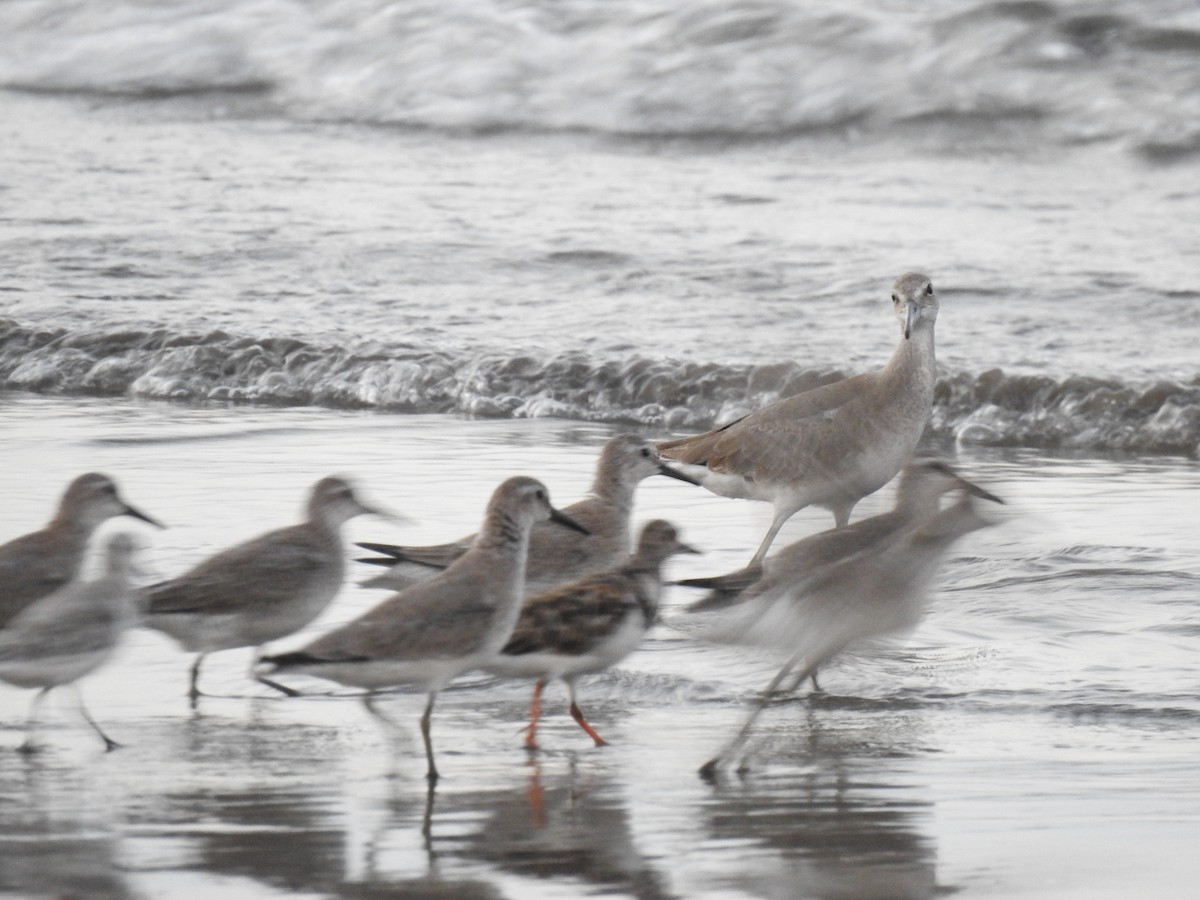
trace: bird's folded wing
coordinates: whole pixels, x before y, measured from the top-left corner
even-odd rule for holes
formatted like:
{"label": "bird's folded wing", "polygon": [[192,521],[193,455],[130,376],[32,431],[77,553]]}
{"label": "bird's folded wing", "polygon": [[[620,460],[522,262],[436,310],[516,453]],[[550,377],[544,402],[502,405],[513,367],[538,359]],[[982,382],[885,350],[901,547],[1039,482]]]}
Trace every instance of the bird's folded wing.
{"label": "bird's folded wing", "polygon": [[250,604],[292,595],[303,587],[316,569],[330,562],[329,553],[307,541],[292,542],[275,540],[237,546],[210,558],[180,578],[156,584],[146,589],[149,614],[233,612]]}

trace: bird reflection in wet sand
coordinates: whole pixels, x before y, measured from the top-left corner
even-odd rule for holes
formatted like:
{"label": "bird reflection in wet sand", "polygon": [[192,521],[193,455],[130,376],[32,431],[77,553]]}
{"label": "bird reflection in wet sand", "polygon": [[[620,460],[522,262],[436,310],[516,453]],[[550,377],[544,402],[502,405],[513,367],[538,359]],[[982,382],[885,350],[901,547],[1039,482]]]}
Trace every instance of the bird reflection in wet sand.
{"label": "bird reflection in wet sand", "polygon": [[892,535],[881,544],[839,560],[805,575],[797,584],[783,584],[735,608],[718,630],[719,637],[770,648],[789,654],[788,659],[765,690],[741,729],[720,753],[701,768],[701,775],[709,780],[742,749],[754,722],[772,695],[794,671],[797,684],[849,646],[912,630],[924,614],[928,589],[948,549],[958,539],[992,523],[980,514],[973,491],[963,487],[949,507]]}
{"label": "bird reflection in wet sand", "polygon": [[814,505],[832,510],[837,527],[845,526],[856,503],[891,480],[912,455],[930,418],[936,375],[934,328],[939,305],[930,280],[922,274],[906,273],[894,281],[891,298],[902,338],[888,363],[878,371],[861,374],[788,397],[707,433],[657,443],[663,458],[678,462],[684,472],[699,479],[704,487],[721,496],[770,502],[774,508],[773,521],[751,562],[761,562],[785,521],[804,507]]}
{"label": "bird reflection in wet sand", "polygon": [[644,526],[635,553],[623,565],[609,571],[596,573],[527,600],[511,637],[497,658],[486,667],[488,671],[505,677],[536,678],[525,745],[528,750],[538,750],[536,735],[542,708],[542,693],[548,681],[562,679],[568,688],[570,714],[598,747],[607,743],[587,722],[576,700],[576,680],[580,675],[602,671],[621,661],[638,647],[646,633],[657,620],[662,587],[661,572],[663,563],[674,554],[699,552],[678,539],[677,528],[663,520],[653,520]]}
{"label": "bird reflection in wet sand", "polygon": [[[488,812],[478,829],[459,842],[463,854],[486,862],[500,870],[557,884],[576,885],[574,893],[616,894],[647,900],[663,900],[679,896],[670,890],[666,872],[658,870],[635,833],[624,794],[623,783],[604,770],[578,769],[572,756],[565,771],[543,769],[537,758],[531,758],[528,780],[508,790],[455,796],[454,801]],[[441,808],[439,816],[453,811]]]}
{"label": "bird reflection in wet sand", "polygon": [[[599,458],[590,492],[586,498],[563,508],[564,513],[587,529],[587,535],[542,523],[533,526],[526,570],[526,596],[537,594],[591,573],[608,569],[624,562],[631,552],[631,521],[635,492],[640,483],[653,475],[664,475],[694,485],[699,483],[664,464],[652,442],[635,434],[620,434],[608,440]],[[363,586],[400,590],[445,568],[470,548],[474,535],[447,544],[431,546],[404,546],[360,542],[359,547],[381,553],[382,557],[360,558],[361,562],[390,566],[386,572],[363,582]]]}
{"label": "bird reflection in wet sand", "polygon": [[136,622],[138,595],[130,580],[134,542],[127,534],[115,534],[105,544],[104,573],[94,580],[77,578],[56,591],[29,604],[0,631],[0,680],[25,688],[38,688],[27,722],[25,740],[18,750],[29,754],[39,749],[34,739],[40,702],[54,687],[72,685],[80,713],[110,751],[121,746],[105,734],[86,709],[76,682],[99,667],[112,655],[122,634]]}
{"label": "bird reflection in wet sand", "polygon": [[[937,515],[941,498],[951,490],[962,489],[991,502],[1001,502],[999,498],[959,476],[948,463],[934,458],[920,458],[907,464],[898,478],[893,510],[851,524],[806,537],[777,551],[761,563],[754,563],[726,575],[687,579],[676,582],[680,586],[710,589],[708,595],[688,607],[687,612],[697,613],[721,610],[736,604],[752,603],[759,597],[776,595],[783,591],[798,590],[808,577],[815,577],[825,567],[885,545],[887,541],[905,529]],[[808,673],[815,690],[820,690],[816,668]],[[786,690],[792,690],[800,684],[801,678]]]}
{"label": "bird reflection in wet sand", "polygon": [[547,488],[534,478],[516,477],[504,481],[492,494],[481,530],[469,550],[437,577],[411,586],[354,620],[313,641],[301,650],[263,658],[261,663],[272,672],[308,674],[369,690],[363,702],[372,714],[391,725],[374,704],[375,693],[381,688],[405,684],[419,685],[429,696],[420,723],[428,767],[426,776],[432,783],[438,779],[430,733],[432,711],[438,694],[457,676],[488,664],[508,641],[520,612],[530,531],[535,523],[548,520],[579,531],[587,530],[551,505]]}
{"label": "bird reflection in wet sand", "polygon": [[[890,777],[880,780],[879,760],[863,756],[861,734],[823,726],[819,712],[810,714],[803,753],[817,765],[796,770],[781,770],[764,779],[718,786],[700,812],[705,842],[716,853],[754,859],[753,866],[727,866],[728,892],[734,896],[852,898],[856,900],[924,900],[954,892],[938,882],[936,843],[930,836],[934,805],[919,786],[907,783],[901,769],[889,765]],[[880,730],[892,735],[897,723],[880,721]]]}

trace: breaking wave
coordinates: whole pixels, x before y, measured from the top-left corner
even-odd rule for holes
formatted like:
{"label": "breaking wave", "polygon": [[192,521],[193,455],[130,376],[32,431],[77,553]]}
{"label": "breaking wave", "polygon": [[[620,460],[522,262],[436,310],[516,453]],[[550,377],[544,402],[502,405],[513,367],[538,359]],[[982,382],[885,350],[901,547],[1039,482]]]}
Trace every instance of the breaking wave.
{"label": "breaking wave", "polygon": [[1122,142],[1148,160],[1173,162],[1200,153],[1200,24],[1189,4],[1168,0],[1095,4],[1063,0],[1003,0],[962,4],[948,1],[913,6],[880,0],[859,0],[834,7],[775,0],[710,0],[683,4],[661,0],[415,0],[401,4],[385,0],[179,0],[150,4],[128,0],[30,0],[0,5],[0,85],[26,90],[148,97],[224,92],[255,95],[265,113],[307,120],[332,120],[458,130],[581,130],[613,135],[778,137],[832,130],[847,135],[883,132],[956,145],[965,134],[1066,145],[1102,141]]}
{"label": "breaking wave", "polygon": [[[605,360],[574,352],[541,356],[406,348],[364,351],[277,337],[258,339],[221,332],[184,334],[167,331],[39,329],[0,319],[0,388],[41,393],[136,397],[188,403],[237,402],[287,406],[306,405],[414,413],[449,413],[485,417],[546,417],[630,424],[657,430],[703,429],[762,405],[849,374],[831,369],[807,369],[791,362],[760,365],[685,362],[636,356]],[[1009,374],[992,369],[983,373],[943,372],[938,384],[930,430],[933,438],[986,445],[1200,455],[1200,380],[1135,384],[1099,377]]]}

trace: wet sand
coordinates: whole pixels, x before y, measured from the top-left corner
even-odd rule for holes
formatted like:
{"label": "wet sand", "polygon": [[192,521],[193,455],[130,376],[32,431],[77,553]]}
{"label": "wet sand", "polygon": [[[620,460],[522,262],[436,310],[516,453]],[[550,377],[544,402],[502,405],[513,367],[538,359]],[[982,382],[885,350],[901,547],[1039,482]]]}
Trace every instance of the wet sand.
{"label": "wet sand", "polygon": [[[428,793],[417,726],[423,698],[399,691],[384,703],[401,728],[385,733],[351,692],[297,680],[312,696],[285,699],[246,679],[249,650],[213,655],[204,669],[206,696],[192,713],[185,698],[189,658],[157,632],[133,631],[113,662],[82,685],[92,712],[124,749],[105,755],[64,694],[45,704],[45,752],[28,759],[14,752],[31,695],[0,684],[0,891],[5,896],[172,897],[573,897],[584,893],[639,897],[1184,897],[1192,890],[1200,789],[1194,776],[1200,713],[1194,665],[1198,627],[1193,528],[1200,478],[1192,462],[1071,458],[966,449],[957,461],[976,479],[1012,501],[1013,521],[970,540],[952,560],[926,623],[903,648],[830,667],[824,695],[779,703],[762,719],[748,773],[706,785],[695,772],[738,723],[775,661],[739,649],[701,645],[674,621],[689,593],[669,591],[665,625],[616,671],[581,682],[581,703],[612,746],[596,750],[566,714],[562,688],[548,690],[542,753],[531,759],[520,747],[530,685],[469,677],[442,696],[433,724],[443,781]],[[302,410],[210,409],[6,395],[0,403],[0,471],[8,505],[0,540],[40,525],[69,477],[91,468],[112,473],[130,501],[173,526],[159,535],[138,526],[148,578],[170,575],[222,545],[297,519],[307,485],[331,471],[355,477],[366,495],[415,519],[408,527],[360,518],[347,528],[351,539],[440,540],[473,530],[490,487],[510,473],[539,474],[560,504],[579,498],[609,429],[554,421],[470,421]],[[668,567],[674,577],[727,570],[750,556],[769,515],[764,507],[725,501],[667,479],[651,479],[639,492],[636,518],[669,517],[706,556]],[[349,585],[313,632],[356,613],[381,597]],[[806,510],[790,525],[783,541],[829,526],[827,512]],[[864,503],[856,518],[885,508],[888,490]]]}

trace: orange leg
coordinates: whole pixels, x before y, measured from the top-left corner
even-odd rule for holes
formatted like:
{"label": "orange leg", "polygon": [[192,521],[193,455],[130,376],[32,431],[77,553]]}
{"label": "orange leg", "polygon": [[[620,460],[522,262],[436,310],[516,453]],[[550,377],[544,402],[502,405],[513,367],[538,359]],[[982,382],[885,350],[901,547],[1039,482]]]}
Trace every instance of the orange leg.
{"label": "orange leg", "polygon": [[539,749],[536,739],[536,733],[542,710],[542,695],[545,685],[545,680],[539,680],[535,685],[530,712],[530,722],[526,729],[525,748],[530,751],[535,751]]}
{"label": "orange leg", "polygon": [[585,719],[581,711],[576,702],[574,681],[568,681],[568,687],[570,698],[570,705],[569,710],[571,715],[579,725],[594,741],[596,747],[605,746],[608,742],[603,739]]}

